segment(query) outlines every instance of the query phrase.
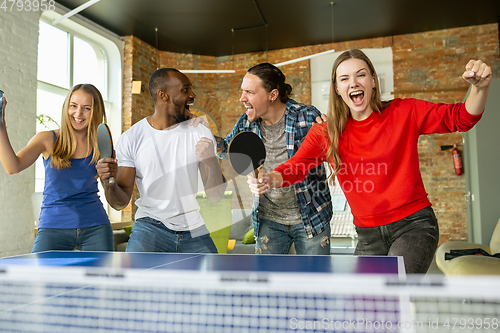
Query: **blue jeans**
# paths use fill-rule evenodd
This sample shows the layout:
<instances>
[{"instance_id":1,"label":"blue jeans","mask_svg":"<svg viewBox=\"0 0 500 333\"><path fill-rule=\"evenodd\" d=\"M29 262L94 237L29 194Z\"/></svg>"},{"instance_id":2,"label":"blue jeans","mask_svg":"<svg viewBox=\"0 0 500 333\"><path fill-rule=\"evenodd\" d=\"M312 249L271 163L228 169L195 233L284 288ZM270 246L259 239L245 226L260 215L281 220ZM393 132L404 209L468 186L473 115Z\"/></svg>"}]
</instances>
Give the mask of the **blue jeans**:
<instances>
[{"instance_id":1,"label":"blue jeans","mask_svg":"<svg viewBox=\"0 0 500 333\"><path fill-rule=\"evenodd\" d=\"M160 221L147 217L135 220L126 251L127 252L163 252L186 253L217 253L217 249L205 225L190 231L175 231L168 228Z\"/></svg>"},{"instance_id":2,"label":"blue jeans","mask_svg":"<svg viewBox=\"0 0 500 333\"><path fill-rule=\"evenodd\" d=\"M100 225L90 227L71 229L64 229L42 228L38 230L32 253L54 250L60 250L105 251L114 251L114 244L113 233L110 223Z\"/></svg>"},{"instance_id":3,"label":"blue jeans","mask_svg":"<svg viewBox=\"0 0 500 333\"><path fill-rule=\"evenodd\" d=\"M292 225L285 225L266 219L260 219L259 233L256 242L256 247L255 252L259 254L288 254L290 250L292 243L294 243L296 253L300 255L330 255L330 236L331 232L330 225L322 232L312 238L307 238L303 223Z\"/></svg>"},{"instance_id":4,"label":"blue jeans","mask_svg":"<svg viewBox=\"0 0 500 333\"><path fill-rule=\"evenodd\" d=\"M438 223L434 213L433 209L429 206L401 220L379 227L356 227L358 238L358 243L354 255L367 255L402 256L405 264L406 273L426 273L432 261L438 245L439 237L439 232Z\"/></svg>"}]
</instances>

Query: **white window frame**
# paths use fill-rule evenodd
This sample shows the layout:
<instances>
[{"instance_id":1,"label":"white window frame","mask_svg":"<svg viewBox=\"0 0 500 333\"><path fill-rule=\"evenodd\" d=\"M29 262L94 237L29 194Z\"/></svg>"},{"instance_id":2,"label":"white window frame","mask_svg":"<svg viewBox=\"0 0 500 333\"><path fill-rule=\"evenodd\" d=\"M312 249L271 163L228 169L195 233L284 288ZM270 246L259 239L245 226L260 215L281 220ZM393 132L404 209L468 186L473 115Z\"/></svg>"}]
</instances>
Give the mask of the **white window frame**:
<instances>
[{"instance_id":1,"label":"white window frame","mask_svg":"<svg viewBox=\"0 0 500 333\"><path fill-rule=\"evenodd\" d=\"M95 48L99 49L98 57L102 54L105 58L106 83L107 96L105 103L108 124L112 133L114 144L121 134L122 122L122 94L123 42L119 36L111 32L80 15L75 15L58 23L55 27L69 33L72 44L73 37L77 37L85 41ZM46 23L51 24L56 19L69 12L69 10L57 3L55 11L46 11L41 15L40 20ZM114 210L106 203L103 190L99 181L100 196L107 209L108 214L112 222L121 221L121 212ZM55 92L59 94L64 90L66 90L66 95L69 90L42 81L37 81L39 89ZM69 89L71 89L72 85L71 79ZM70 56L70 61L73 62L72 56ZM71 70L69 76L73 75Z\"/></svg>"}]
</instances>

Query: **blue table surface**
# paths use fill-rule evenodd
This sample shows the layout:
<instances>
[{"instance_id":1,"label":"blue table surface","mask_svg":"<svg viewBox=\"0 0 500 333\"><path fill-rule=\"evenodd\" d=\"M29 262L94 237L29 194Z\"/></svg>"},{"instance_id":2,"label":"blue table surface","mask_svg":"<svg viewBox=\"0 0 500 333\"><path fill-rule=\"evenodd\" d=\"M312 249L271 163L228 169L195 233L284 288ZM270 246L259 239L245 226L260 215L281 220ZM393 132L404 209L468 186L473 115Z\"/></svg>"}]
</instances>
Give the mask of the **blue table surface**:
<instances>
[{"instance_id":1,"label":"blue table surface","mask_svg":"<svg viewBox=\"0 0 500 333\"><path fill-rule=\"evenodd\" d=\"M38 253L9 257L0 259L0 266L18 265L31 266L66 266L124 268L147 270L152 269L208 271L234 271L267 272L323 273L360 274L397 274L405 269L398 264L398 257L366 256L361 257L344 255L318 256L286 255L243 255L209 254L159 253L94 252L66 251L49 251Z\"/></svg>"}]
</instances>

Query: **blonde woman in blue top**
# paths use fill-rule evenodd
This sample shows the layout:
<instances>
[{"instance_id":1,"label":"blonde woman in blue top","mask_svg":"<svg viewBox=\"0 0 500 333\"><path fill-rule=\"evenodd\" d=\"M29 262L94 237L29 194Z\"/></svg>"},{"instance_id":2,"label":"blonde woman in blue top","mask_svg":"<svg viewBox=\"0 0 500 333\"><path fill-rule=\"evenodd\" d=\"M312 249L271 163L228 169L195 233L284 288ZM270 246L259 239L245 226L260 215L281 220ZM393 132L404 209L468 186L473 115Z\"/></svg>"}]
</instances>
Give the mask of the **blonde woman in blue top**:
<instances>
[{"instance_id":1,"label":"blonde woman in blue top","mask_svg":"<svg viewBox=\"0 0 500 333\"><path fill-rule=\"evenodd\" d=\"M98 191L95 166L100 157L97 147L96 133L98 125L106 119L103 99L97 88L90 84L78 84L70 91L63 105L60 129L53 131L44 131L36 134L25 147L16 154L12 148L7 133L5 119L5 109L6 101L4 97L2 121L0 125L0 159L4 168L8 174L18 173L32 165L42 153L45 170L45 182L38 231L32 252L56 250L113 251L113 236L108 217L98 196Z\"/></svg>"}]
</instances>

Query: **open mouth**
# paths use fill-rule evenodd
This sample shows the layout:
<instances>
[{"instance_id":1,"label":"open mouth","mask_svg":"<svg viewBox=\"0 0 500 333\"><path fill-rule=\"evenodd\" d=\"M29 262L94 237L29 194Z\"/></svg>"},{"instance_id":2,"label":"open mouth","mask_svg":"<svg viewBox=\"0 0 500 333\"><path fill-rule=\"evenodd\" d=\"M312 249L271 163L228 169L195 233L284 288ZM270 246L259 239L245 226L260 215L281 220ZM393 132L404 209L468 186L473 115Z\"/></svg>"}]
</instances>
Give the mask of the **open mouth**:
<instances>
[{"instance_id":1,"label":"open mouth","mask_svg":"<svg viewBox=\"0 0 500 333\"><path fill-rule=\"evenodd\" d=\"M362 91L355 91L349 94L349 95L351 99L355 105L360 105L363 103L364 99L364 92Z\"/></svg>"},{"instance_id":2,"label":"open mouth","mask_svg":"<svg viewBox=\"0 0 500 333\"><path fill-rule=\"evenodd\" d=\"M245 103L246 112L247 116L250 116L254 109L252 105L246 105Z\"/></svg>"},{"instance_id":3,"label":"open mouth","mask_svg":"<svg viewBox=\"0 0 500 333\"><path fill-rule=\"evenodd\" d=\"M185 112L187 116L188 119L192 114L190 111L190 106L191 106L195 103L193 102L195 101L192 100L188 101L185 105Z\"/></svg>"},{"instance_id":4,"label":"open mouth","mask_svg":"<svg viewBox=\"0 0 500 333\"><path fill-rule=\"evenodd\" d=\"M73 117L73 119L75 122L76 123L82 123L86 120L84 119L78 119Z\"/></svg>"}]
</instances>

